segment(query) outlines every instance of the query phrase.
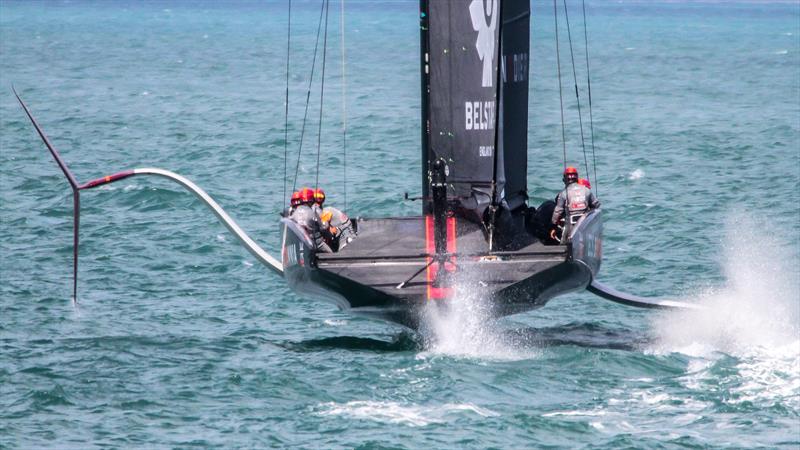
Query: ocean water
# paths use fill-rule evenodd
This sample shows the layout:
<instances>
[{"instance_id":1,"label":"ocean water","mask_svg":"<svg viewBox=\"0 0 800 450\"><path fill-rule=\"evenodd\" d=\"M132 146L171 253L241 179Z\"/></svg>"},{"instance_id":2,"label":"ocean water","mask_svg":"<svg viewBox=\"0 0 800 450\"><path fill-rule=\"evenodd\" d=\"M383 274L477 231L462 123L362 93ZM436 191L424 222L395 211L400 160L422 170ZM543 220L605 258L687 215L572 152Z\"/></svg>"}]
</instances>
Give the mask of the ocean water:
<instances>
[{"instance_id":1,"label":"ocean water","mask_svg":"<svg viewBox=\"0 0 800 450\"><path fill-rule=\"evenodd\" d=\"M631 309L582 293L557 298L540 310L490 323L482 316L479 300L460 292L460 308L447 318L431 313L427 335L341 313L331 305L296 295L251 257L195 198L163 179L133 178L83 194L79 303L71 303L71 197L68 185L10 92L14 84L80 181L135 167L160 167L178 172L202 186L258 241L274 253L280 240L276 221L284 187L284 99L286 60L286 2L0 2L0 448L187 447L258 448L800 448L800 138L800 5L796 2L587 2L597 176L593 183L606 213L602 280L622 290L706 305L707 311L674 313ZM338 3L331 3L319 175L332 203L345 205L352 216L415 215L419 205L401 200L403 193L419 194L419 104L417 3L350 1L345 4L345 77L342 70ZM562 162L552 3L533 1L528 185L533 204L552 197L558 191ZM294 173L320 3L294 1L290 63L289 172ZM562 7L560 28L569 162L584 169ZM297 183L313 184L316 174L319 83L314 80ZM586 76L580 2L568 1L579 82ZM346 100L347 158L342 145L342 99Z\"/></svg>"}]
</instances>

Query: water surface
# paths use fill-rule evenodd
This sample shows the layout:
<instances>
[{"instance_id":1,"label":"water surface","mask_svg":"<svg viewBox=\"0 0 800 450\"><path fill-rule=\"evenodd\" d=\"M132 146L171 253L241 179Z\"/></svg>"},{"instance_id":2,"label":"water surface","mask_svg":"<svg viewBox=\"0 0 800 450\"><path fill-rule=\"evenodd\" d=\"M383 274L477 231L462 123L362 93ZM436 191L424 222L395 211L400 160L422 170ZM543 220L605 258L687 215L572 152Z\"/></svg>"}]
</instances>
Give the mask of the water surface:
<instances>
[{"instance_id":1,"label":"water surface","mask_svg":"<svg viewBox=\"0 0 800 450\"><path fill-rule=\"evenodd\" d=\"M709 305L711 313L658 313L624 308L583 293L557 298L544 309L492 323L481 320L479 303L466 292L456 316L435 318L429 340L384 323L351 317L324 303L297 296L239 246L197 200L163 179L131 179L83 194L79 305L71 304L71 196L66 183L11 94L14 84L81 181L132 167L162 167L187 176L212 194L253 237L273 251L278 245L276 218L283 190L286 3L84 2L2 2L0 11L0 447L269 447L449 448L800 447L800 339L798 291L800 155L800 8L797 3L591 2L587 5L597 169L595 188L603 202L606 221L602 280L622 290ZM346 4L347 212L356 216L417 214L419 205L402 201L402 193L419 194L419 121L418 32L416 2L350 2ZM532 23L529 191L534 204L555 196L562 164L552 4L536 1ZM331 203L345 204L338 3L331 8L320 173ZM290 172L296 159L319 9L318 2L294 2L289 114ZM310 185L315 178L319 86L315 82L297 183ZM568 161L584 170L574 95L566 95ZM581 4L568 2L576 55L583 56ZM566 40L561 42L567 94L572 86ZM578 80L586 79L585 65L578 63Z\"/></svg>"}]
</instances>

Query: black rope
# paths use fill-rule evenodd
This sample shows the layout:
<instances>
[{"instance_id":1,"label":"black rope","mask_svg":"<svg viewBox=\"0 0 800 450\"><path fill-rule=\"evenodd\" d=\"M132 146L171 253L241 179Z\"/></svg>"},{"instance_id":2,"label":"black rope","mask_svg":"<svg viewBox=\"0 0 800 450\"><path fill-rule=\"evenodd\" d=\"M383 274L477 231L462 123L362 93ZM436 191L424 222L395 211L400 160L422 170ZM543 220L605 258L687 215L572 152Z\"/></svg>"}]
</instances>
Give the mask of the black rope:
<instances>
[{"instance_id":1,"label":"black rope","mask_svg":"<svg viewBox=\"0 0 800 450\"><path fill-rule=\"evenodd\" d=\"M321 150L322 121L323 117L323 108L324 92L325 74L327 47L328 26L329 8L329 0L325 0L325 28L323 40L323 55L322 60L321 81L320 102L318 128L318 140L317 153L316 170L315 189L319 189L319 174Z\"/></svg>"},{"instance_id":2,"label":"black rope","mask_svg":"<svg viewBox=\"0 0 800 450\"><path fill-rule=\"evenodd\" d=\"M599 190L597 176L597 166L595 148L593 128L592 101L590 76L589 61L588 51L589 53L587 25L586 15L585 0L582 0L582 4L584 25L585 51L587 74L588 99L590 119L590 136L593 160L594 180L594 189L599 197Z\"/></svg>"},{"instance_id":3,"label":"black rope","mask_svg":"<svg viewBox=\"0 0 800 450\"><path fill-rule=\"evenodd\" d=\"M563 92L561 76L559 40L558 29L557 0L553 0L554 12L555 34L558 76L559 92L560 108L561 120L562 136L563 156L564 168L565 170L567 165L566 146L566 138L564 114L563 101Z\"/></svg>"},{"instance_id":4,"label":"black rope","mask_svg":"<svg viewBox=\"0 0 800 450\"><path fill-rule=\"evenodd\" d=\"M316 40L313 57L310 77L307 92L307 96L303 120L301 129L301 133L298 154L293 183L292 191L296 190L300 162L301 160L302 149L309 106L311 90L315 68L317 53L322 22L323 13L325 4L325 0L322 0L320 12L320 16L318 26Z\"/></svg>"},{"instance_id":5,"label":"black rope","mask_svg":"<svg viewBox=\"0 0 800 450\"><path fill-rule=\"evenodd\" d=\"M576 98L579 121L580 134L586 172L586 176L589 177L589 168L587 155L582 121L582 117L577 79L573 47L571 36L571 29L569 20L568 9L566 2L566 0L563 0L563 3L565 11L565 16L567 28L570 53L572 66L574 86Z\"/></svg>"},{"instance_id":6,"label":"black rope","mask_svg":"<svg viewBox=\"0 0 800 450\"><path fill-rule=\"evenodd\" d=\"M291 25L291 9L292 1L288 0L288 15L287 38L286 76L285 105L285 126L284 149L283 193L281 206L283 205L287 198L286 194L287 189L288 165L288 120L289 98L289 84L290 62L290 47Z\"/></svg>"}]
</instances>

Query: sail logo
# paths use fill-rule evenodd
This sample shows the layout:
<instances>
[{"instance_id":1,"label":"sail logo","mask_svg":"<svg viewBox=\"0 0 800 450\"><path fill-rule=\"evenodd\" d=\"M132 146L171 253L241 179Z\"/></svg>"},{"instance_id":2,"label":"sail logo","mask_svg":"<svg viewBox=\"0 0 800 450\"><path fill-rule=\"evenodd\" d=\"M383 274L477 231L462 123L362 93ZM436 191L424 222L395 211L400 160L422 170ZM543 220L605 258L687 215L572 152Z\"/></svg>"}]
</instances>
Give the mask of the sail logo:
<instances>
[{"instance_id":1,"label":"sail logo","mask_svg":"<svg viewBox=\"0 0 800 450\"><path fill-rule=\"evenodd\" d=\"M465 104L465 130L490 130L494 129L495 115L495 101L467 101Z\"/></svg>"},{"instance_id":2,"label":"sail logo","mask_svg":"<svg viewBox=\"0 0 800 450\"><path fill-rule=\"evenodd\" d=\"M495 38L495 31L497 27L498 15L498 4L500 0L487 0L484 6L484 0L473 0L469 6L470 15L473 28L478 34L475 45L479 56L483 64L482 81L482 87L493 87L493 64L495 56L496 47ZM488 17L489 23L486 22Z\"/></svg>"}]
</instances>

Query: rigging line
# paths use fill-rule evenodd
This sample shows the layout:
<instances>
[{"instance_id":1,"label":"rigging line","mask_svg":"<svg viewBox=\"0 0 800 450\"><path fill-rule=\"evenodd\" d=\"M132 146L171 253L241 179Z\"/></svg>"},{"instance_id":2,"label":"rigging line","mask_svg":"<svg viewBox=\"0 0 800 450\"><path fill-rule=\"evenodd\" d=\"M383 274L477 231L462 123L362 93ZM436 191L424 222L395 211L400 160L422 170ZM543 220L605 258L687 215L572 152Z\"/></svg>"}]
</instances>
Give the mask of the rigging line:
<instances>
[{"instance_id":1,"label":"rigging line","mask_svg":"<svg viewBox=\"0 0 800 450\"><path fill-rule=\"evenodd\" d=\"M563 92L560 61L560 51L558 31L558 23L557 0L553 0L554 10L555 35L556 41L556 47L558 74L559 95L562 133L562 139L564 163L564 171L567 166L566 147L566 138L564 114L563 101ZM571 225L569 218L569 191L566 185L563 191L565 195L565 215L564 226L562 233L561 243L568 242L569 240Z\"/></svg>"},{"instance_id":2,"label":"rigging line","mask_svg":"<svg viewBox=\"0 0 800 450\"><path fill-rule=\"evenodd\" d=\"M281 201L281 205L284 205L286 200L288 161L288 119L289 97L289 84L290 62L290 47L291 25L291 12L292 0L288 0L288 15L287 38L286 76L285 104L284 155L283 190L283 195Z\"/></svg>"},{"instance_id":3,"label":"rigging line","mask_svg":"<svg viewBox=\"0 0 800 450\"><path fill-rule=\"evenodd\" d=\"M344 211L347 212L347 126L346 77L345 30L345 0L341 0L340 23L342 70L342 135L343 157L343 179Z\"/></svg>"},{"instance_id":4,"label":"rigging line","mask_svg":"<svg viewBox=\"0 0 800 450\"><path fill-rule=\"evenodd\" d=\"M579 120L579 126L581 139L581 143L584 159L587 178L589 175L589 168L586 150L581 110L578 86L577 83L576 66L574 56L573 46L571 36L571 30L566 0L563 0L563 3L565 11L565 16L568 34L569 45L572 67L574 84Z\"/></svg>"},{"instance_id":5,"label":"rigging line","mask_svg":"<svg viewBox=\"0 0 800 450\"><path fill-rule=\"evenodd\" d=\"M325 28L323 40L323 45L321 77L320 104L319 112L318 131L317 157L316 164L315 189L319 189L319 176L320 166L321 144L322 125L323 113L324 87L326 62L328 29L329 5L330 0L325 0Z\"/></svg>"},{"instance_id":6,"label":"rigging line","mask_svg":"<svg viewBox=\"0 0 800 450\"><path fill-rule=\"evenodd\" d=\"M317 57L317 53L322 22L322 14L324 10L325 0L322 0L319 20L313 57L311 70L307 92L307 95L303 120L301 128L301 132L297 160L294 177L292 191L296 191L299 168L306 125L310 99L311 90Z\"/></svg>"},{"instance_id":7,"label":"rigging line","mask_svg":"<svg viewBox=\"0 0 800 450\"><path fill-rule=\"evenodd\" d=\"M559 94L561 120L562 136L563 160L564 169L566 169L567 164L566 147L566 139L564 115L563 100L563 92L561 75L560 54L559 44L558 25L557 0L553 0L554 12L555 35L558 76Z\"/></svg>"},{"instance_id":8,"label":"rigging line","mask_svg":"<svg viewBox=\"0 0 800 450\"><path fill-rule=\"evenodd\" d=\"M582 0L585 46L585 51L587 74L588 102L589 106L590 124L590 138L593 162L595 194L599 195L599 189L597 177L597 168L595 146L594 139L593 126L592 103L591 84L590 79L588 38L586 13L585 0Z\"/></svg>"}]
</instances>

